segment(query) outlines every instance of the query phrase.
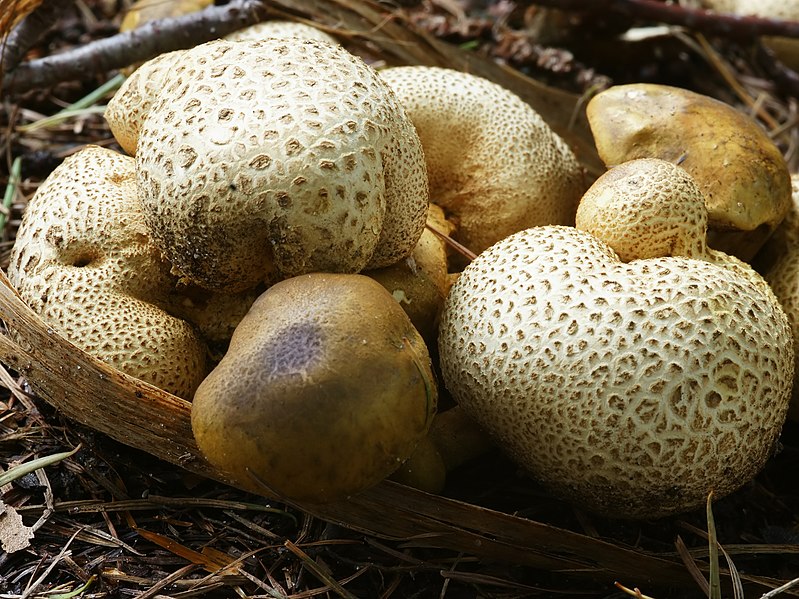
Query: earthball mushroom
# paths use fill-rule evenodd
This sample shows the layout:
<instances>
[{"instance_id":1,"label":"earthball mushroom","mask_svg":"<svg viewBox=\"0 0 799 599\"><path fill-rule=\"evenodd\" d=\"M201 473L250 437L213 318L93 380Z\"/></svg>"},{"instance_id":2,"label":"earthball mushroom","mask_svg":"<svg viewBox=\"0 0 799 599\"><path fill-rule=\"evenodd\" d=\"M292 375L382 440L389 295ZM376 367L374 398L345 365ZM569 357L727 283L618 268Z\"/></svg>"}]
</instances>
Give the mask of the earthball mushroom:
<instances>
[{"instance_id":1,"label":"earthball mushroom","mask_svg":"<svg viewBox=\"0 0 799 599\"><path fill-rule=\"evenodd\" d=\"M655 84L630 84L612 87L596 95L587 105L587 114L599 154L608 168L638 158L657 158L677 163L691 175L703 193L707 206L709 228L708 241L710 246L747 260L751 259L787 214L790 204L790 175L782 154L763 129L751 118L729 105L709 97L679 88Z\"/></svg>"},{"instance_id":2,"label":"earthball mushroom","mask_svg":"<svg viewBox=\"0 0 799 599\"><path fill-rule=\"evenodd\" d=\"M590 233L575 228L550 226L528 229L499 242L475 259L455 282L445 305L440 328L439 347L443 381L460 405L523 467L559 496L606 515L629 518L658 517L701 507L712 489L717 498L732 492L753 478L773 452L789 405L793 374L793 342L788 319L768 286L752 269L735 259L692 257L689 243L684 256L662 255L623 262L611 246ZM648 203L632 201L652 224L667 224ZM684 216L694 213L701 228L703 214L694 207L675 211ZM619 202L625 199L623 184L616 189ZM669 176L650 180L671 185ZM631 222L631 235L644 233ZM592 188L608 184L600 178Z\"/></svg>"},{"instance_id":3,"label":"earthball mushroom","mask_svg":"<svg viewBox=\"0 0 799 599\"><path fill-rule=\"evenodd\" d=\"M8 275L10 281L30 307L55 330L78 347L124 372L184 398L190 398L207 372L205 345L191 325L167 311L167 299L175 284L168 264L151 240L138 202L133 158L96 146L87 146L64 161L43 183L27 207L11 254Z\"/></svg>"},{"instance_id":4,"label":"earthball mushroom","mask_svg":"<svg viewBox=\"0 0 799 599\"><path fill-rule=\"evenodd\" d=\"M420 336L391 294L377 282L363 275L316 273L287 279L272 286L259 297L235 331L227 354L197 389L192 406L192 427L199 447L208 460L245 487L276 497L309 502L324 502L345 498L377 483L402 465L428 431L436 409L437 393L428 352Z\"/></svg>"},{"instance_id":5,"label":"earthball mushroom","mask_svg":"<svg viewBox=\"0 0 799 599\"><path fill-rule=\"evenodd\" d=\"M273 20L260 22L227 35L225 39L232 41L260 40L266 38L291 38L314 39L334 44L338 43L336 39L323 31L305 23L282 20Z\"/></svg>"},{"instance_id":6,"label":"earthball mushroom","mask_svg":"<svg viewBox=\"0 0 799 599\"><path fill-rule=\"evenodd\" d=\"M583 172L571 149L530 106L510 91L481 77L445 68L418 66L385 68L378 73L396 93L419 134L427 163L431 201L444 208L457 227L456 238L475 254L510 234L528 227L546 224L572 224L577 205L585 186Z\"/></svg>"},{"instance_id":7,"label":"earthball mushroom","mask_svg":"<svg viewBox=\"0 0 799 599\"><path fill-rule=\"evenodd\" d=\"M799 340L799 175L792 175L793 186L792 209L764 250L773 251L774 257L764 274L764 278L768 282L784 309L791 324L795 340ZM799 420L799 351L796 351L795 362L793 396L789 416L793 420Z\"/></svg>"},{"instance_id":8,"label":"earthball mushroom","mask_svg":"<svg viewBox=\"0 0 799 599\"><path fill-rule=\"evenodd\" d=\"M230 292L312 271L354 272L393 264L411 252L424 227L428 202L426 170L421 144L413 126L389 87L362 61L338 46L317 40L285 39L238 42L219 40L157 58L157 85L143 81L151 75L147 62L118 90L105 113L113 131L138 132L138 137L124 142L135 151L138 182L147 223L154 239L179 275L205 288ZM124 124L133 115L141 122L137 127Z\"/></svg>"}]
</instances>

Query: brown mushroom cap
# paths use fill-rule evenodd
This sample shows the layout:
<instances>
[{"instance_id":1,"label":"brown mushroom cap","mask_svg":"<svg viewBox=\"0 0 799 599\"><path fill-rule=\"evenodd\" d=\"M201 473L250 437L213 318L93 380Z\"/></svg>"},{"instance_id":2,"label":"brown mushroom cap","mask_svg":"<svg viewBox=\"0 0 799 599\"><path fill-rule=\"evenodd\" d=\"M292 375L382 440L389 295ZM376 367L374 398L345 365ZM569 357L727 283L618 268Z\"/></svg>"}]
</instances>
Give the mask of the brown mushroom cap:
<instances>
[{"instance_id":1,"label":"brown mushroom cap","mask_svg":"<svg viewBox=\"0 0 799 599\"><path fill-rule=\"evenodd\" d=\"M198 445L209 460L236 480L252 488L261 484L269 494L303 501L320 502L340 499L374 485L400 466L427 432L436 408L437 394L426 346L399 305L383 287L366 276L318 273L287 279L264 291L234 333L227 355L197 389L192 408L192 425Z\"/></svg>"},{"instance_id":2,"label":"brown mushroom cap","mask_svg":"<svg viewBox=\"0 0 799 599\"><path fill-rule=\"evenodd\" d=\"M311 271L355 271L392 264L411 252L423 229L427 207L427 181L421 146L413 127L390 90L370 67L338 46L312 40L271 39L254 42L213 41L182 52L172 61L166 77L150 97L140 92L142 83L131 82L120 90L109 105L109 121L114 131L130 112L145 114L136 149L137 169L142 201L153 237L181 275L203 287L234 292L263 282Z\"/></svg>"},{"instance_id":3,"label":"brown mushroom cap","mask_svg":"<svg viewBox=\"0 0 799 599\"><path fill-rule=\"evenodd\" d=\"M363 272L384 286L401 306L422 336L426 343L434 343L437 337L438 318L446 296L451 285L447 270L447 252L444 242L427 227L410 255L398 263L381 269ZM448 234L451 229L443 214L443 209L431 203L427 221L438 230Z\"/></svg>"},{"instance_id":4,"label":"brown mushroom cap","mask_svg":"<svg viewBox=\"0 0 799 599\"><path fill-rule=\"evenodd\" d=\"M475 75L437 67L409 66L383 69L379 74L392 87L416 127L423 145L430 183L430 200L443 207L456 222L458 231L455 237L476 254L511 233L532 226L546 224L572 224L578 200L585 188L582 170L568 145L558 137L532 108L509 90Z\"/></svg>"},{"instance_id":5,"label":"brown mushroom cap","mask_svg":"<svg viewBox=\"0 0 799 599\"><path fill-rule=\"evenodd\" d=\"M10 280L25 301L47 322L77 346L120 370L182 397L190 397L206 373L206 348L190 324L172 316L163 309L165 299L174 284L169 265L151 242L137 198L133 159L96 146L88 146L67 159L49 176L28 205L12 251L8 274Z\"/></svg>"},{"instance_id":6,"label":"brown mushroom cap","mask_svg":"<svg viewBox=\"0 0 799 599\"><path fill-rule=\"evenodd\" d=\"M608 515L627 517L656 517L704 506L709 490L722 497L752 479L772 453L786 415L792 384L793 354L791 333L785 314L768 291L732 269L692 258L669 257L621 262L611 248L588 233L567 227L539 227L520 232L492 246L465 269L451 290L442 318L439 346L444 383L459 403L515 460L562 497Z\"/></svg>"},{"instance_id":7,"label":"brown mushroom cap","mask_svg":"<svg viewBox=\"0 0 799 599\"><path fill-rule=\"evenodd\" d=\"M632 84L613 87L598 94L588 104L587 113L600 156L609 167L640 158L658 158L679 164L693 177L706 199L709 223L709 245L748 261L786 215L790 202L790 179L787 167L780 151L761 128L750 118L723 102L679 88L653 84Z\"/></svg>"}]
</instances>

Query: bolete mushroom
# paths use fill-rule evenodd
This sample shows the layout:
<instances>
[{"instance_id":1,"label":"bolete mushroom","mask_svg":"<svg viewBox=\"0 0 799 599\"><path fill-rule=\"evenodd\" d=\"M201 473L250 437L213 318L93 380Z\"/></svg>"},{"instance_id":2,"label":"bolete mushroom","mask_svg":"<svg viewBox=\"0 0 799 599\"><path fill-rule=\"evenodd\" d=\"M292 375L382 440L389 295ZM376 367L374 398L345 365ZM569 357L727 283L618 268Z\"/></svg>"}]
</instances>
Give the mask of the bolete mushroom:
<instances>
[{"instance_id":1,"label":"bolete mushroom","mask_svg":"<svg viewBox=\"0 0 799 599\"><path fill-rule=\"evenodd\" d=\"M27 207L11 254L8 277L23 299L55 330L80 348L124 372L182 397L190 398L207 372L205 347L193 326L167 312L165 304L175 284L168 265L150 239L137 198L133 159L97 146L87 146L63 162L44 182Z\"/></svg>"},{"instance_id":2,"label":"bolete mushroom","mask_svg":"<svg viewBox=\"0 0 799 599\"><path fill-rule=\"evenodd\" d=\"M587 114L600 157L610 167L638 158L658 158L680 164L695 180L706 200L709 223L708 242L710 246L747 260L751 259L785 216L790 204L790 176L781 152L755 121L733 107L712 98L679 88L655 84L631 84L612 87L596 95L587 105Z\"/></svg>"},{"instance_id":3,"label":"bolete mushroom","mask_svg":"<svg viewBox=\"0 0 799 599\"><path fill-rule=\"evenodd\" d=\"M547 224L572 224L578 201L585 188L583 172L570 148L529 105L507 89L475 75L438 67L405 66L382 69L380 75L396 93L419 134L427 163L431 201L443 207L457 227L456 238L476 254L509 234L531 226Z\"/></svg>"},{"instance_id":4,"label":"bolete mushroom","mask_svg":"<svg viewBox=\"0 0 799 599\"><path fill-rule=\"evenodd\" d=\"M392 92L371 68L339 46L314 40L285 39L238 42L220 40L156 58L156 85L142 80L154 74L146 62L123 86L110 103L106 115L113 131L125 132L125 145L135 148L138 181L147 222L154 239L181 276L205 288L234 292L265 282L313 271L353 272L393 264L411 252L424 227L428 201L425 164L418 136ZM140 125L126 125L133 112Z\"/></svg>"},{"instance_id":5,"label":"bolete mushroom","mask_svg":"<svg viewBox=\"0 0 799 599\"><path fill-rule=\"evenodd\" d=\"M427 349L405 313L385 288L364 275L315 273L287 279L269 288L259 297L235 331L227 354L198 388L192 407L192 425L197 443L209 461L249 488L260 488L274 497L313 502L324 502L347 497L381 481L409 457L428 430L436 408L437 393Z\"/></svg>"},{"instance_id":6,"label":"bolete mushroom","mask_svg":"<svg viewBox=\"0 0 799 599\"><path fill-rule=\"evenodd\" d=\"M749 482L773 453L789 405L793 370L793 343L788 319L765 282L743 262L711 252L712 262L692 252L704 244L673 243L685 249L684 256L669 256L668 247L692 226L670 225L654 203L674 197L687 198L685 179L679 179L670 191L671 177L661 175L679 167L660 161L648 161L638 178L612 168L587 192L601 221L604 207L616 214L637 210L649 223L641 228L631 218L628 224L631 239L651 228L659 257L637 258L634 248L624 238L620 247L630 261L624 263L609 245L588 232L566 227L539 227L520 232L492 246L465 269L451 290L442 317L439 346L444 383L463 408L484 427L513 458L558 495L610 516L641 518L662 516L703 506L711 489L720 498ZM701 193L694 206L673 211L702 227ZM601 189L619 179L621 183L608 193Z\"/></svg>"}]
</instances>

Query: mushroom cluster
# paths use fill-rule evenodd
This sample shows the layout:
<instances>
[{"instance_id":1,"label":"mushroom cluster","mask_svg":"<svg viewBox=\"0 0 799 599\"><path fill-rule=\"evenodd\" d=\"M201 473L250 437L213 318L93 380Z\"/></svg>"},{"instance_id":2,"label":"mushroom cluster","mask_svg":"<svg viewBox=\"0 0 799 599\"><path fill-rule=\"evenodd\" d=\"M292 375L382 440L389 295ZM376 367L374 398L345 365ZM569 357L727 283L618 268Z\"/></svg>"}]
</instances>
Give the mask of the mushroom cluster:
<instances>
[{"instance_id":1,"label":"mushroom cluster","mask_svg":"<svg viewBox=\"0 0 799 599\"><path fill-rule=\"evenodd\" d=\"M625 517L657 517L702 506L710 491L722 497L750 480L772 454L788 409L793 374L793 341L787 317L766 283L745 263L705 247L705 199L685 170L665 161L649 159L618 166L598 179L581 202L576 227L537 227L512 235L484 252L463 271L447 299L440 331L441 366L445 384L465 410L489 431L514 459L557 494L604 514ZM607 215L623 215L620 226L608 226Z\"/></svg>"}]
</instances>

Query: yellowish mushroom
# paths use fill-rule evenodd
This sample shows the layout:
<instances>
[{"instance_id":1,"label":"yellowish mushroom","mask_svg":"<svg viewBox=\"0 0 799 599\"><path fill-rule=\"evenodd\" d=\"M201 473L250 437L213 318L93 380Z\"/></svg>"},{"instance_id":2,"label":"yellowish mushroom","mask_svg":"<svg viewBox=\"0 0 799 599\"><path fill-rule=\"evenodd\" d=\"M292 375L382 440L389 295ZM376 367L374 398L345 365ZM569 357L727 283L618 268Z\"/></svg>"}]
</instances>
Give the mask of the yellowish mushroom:
<instances>
[{"instance_id":1,"label":"yellowish mushroom","mask_svg":"<svg viewBox=\"0 0 799 599\"><path fill-rule=\"evenodd\" d=\"M456 238L475 254L510 234L531 226L547 224L572 224L578 201L585 188L582 170L568 145L556 135L534 110L509 90L477 76L450 69L418 66L381 69L380 75L394 90L418 131L424 150L430 184L431 201L443 207L457 227Z\"/></svg>"}]
</instances>

